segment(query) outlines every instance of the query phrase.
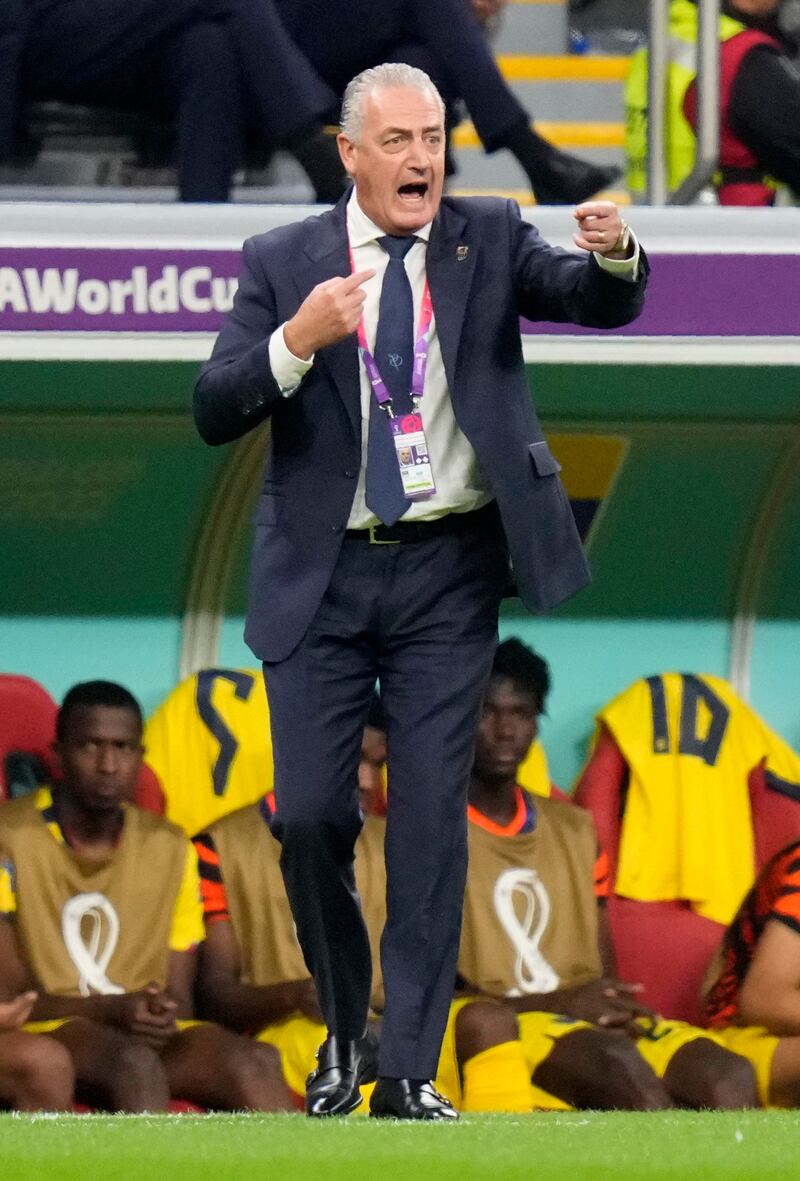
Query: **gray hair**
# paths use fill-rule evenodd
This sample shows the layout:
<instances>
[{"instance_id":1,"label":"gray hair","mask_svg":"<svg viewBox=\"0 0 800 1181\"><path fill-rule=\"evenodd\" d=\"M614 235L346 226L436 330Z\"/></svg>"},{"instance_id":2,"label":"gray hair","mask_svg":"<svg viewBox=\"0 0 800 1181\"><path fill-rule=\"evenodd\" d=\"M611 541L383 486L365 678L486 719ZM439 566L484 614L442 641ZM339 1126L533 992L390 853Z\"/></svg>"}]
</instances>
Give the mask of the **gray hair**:
<instances>
[{"instance_id":1,"label":"gray hair","mask_svg":"<svg viewBox=\"0 0 800 1181\"><path fill-rule=\"evenodd\" d=\"M342 133L353 143L357 142L362 130L366 100L375 90L395 87L410 87L432 97L439 108L444 123L444 103L435 85L429 76L422 70L402 62L386 63L364 70L349 82L343 96L340 124Z\"/></svg>"}]
</instances>

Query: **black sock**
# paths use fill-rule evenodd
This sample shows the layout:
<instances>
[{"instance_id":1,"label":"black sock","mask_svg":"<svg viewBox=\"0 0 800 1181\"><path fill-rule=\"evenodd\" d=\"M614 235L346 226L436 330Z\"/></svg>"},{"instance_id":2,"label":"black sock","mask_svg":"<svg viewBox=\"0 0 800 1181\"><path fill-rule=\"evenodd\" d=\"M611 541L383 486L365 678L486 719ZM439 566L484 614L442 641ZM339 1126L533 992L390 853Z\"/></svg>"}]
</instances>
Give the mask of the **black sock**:
<instances>
[{"instance_id":1,"label":"black sock","mask_svg":"<svg viewBox=\"0 0 800 1181\"><path fill-rule=\"evenodd\" d=\"M526 120L516 124L498 141L498 145L507 148L515 157L529 175L550 162L558 154L558 150L535 131Z\"/></svg>"}]
</instances>

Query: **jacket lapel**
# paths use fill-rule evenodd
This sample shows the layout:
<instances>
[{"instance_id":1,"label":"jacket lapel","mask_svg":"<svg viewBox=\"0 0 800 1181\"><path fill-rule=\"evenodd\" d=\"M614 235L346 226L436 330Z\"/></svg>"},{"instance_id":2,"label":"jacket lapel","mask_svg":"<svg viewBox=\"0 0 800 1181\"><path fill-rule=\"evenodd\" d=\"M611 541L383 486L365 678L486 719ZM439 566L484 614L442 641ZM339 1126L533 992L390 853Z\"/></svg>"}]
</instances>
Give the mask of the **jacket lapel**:
<instances>
[{"instance_id":1,"label":"jacket lapel","mask_svg":"<svg viewBox=\"0 0 800 1181\"><path fill-rule=\"evenodd\" d=\"M446 375L451 394L455 387L455 376L458 348L468 299L474 273L477 244L470 240L467 218L443 203L432 226L426 261L426 269L436 321L437 331Z\"/></svg>"},{"instance_id":2,"label":"jacket lapel","mask_svg":"<svg viewBox=\"0 0 800 1181\"><path fill-rule=\"evenodd\" d=\"M332 278L347 276L351 270L346 231L346 212L348 193L330 211L322 214L310 228L303 254L297 261L294 273L294 278L300 300L304 300L317 284ZM356 343L354 335L325 348L319 355L315 363L325 366L344 404L357 437L361 429L360 384Z\"/></svg>"},{"instance_id":3,"label":"jacket lapel","mask_svg":"<svg viewBox=\"0 0 800 1181\"><path fill-rule=\"evenodd\" d=\"M449 388L453 392L459 342L474 272L477 244L470 240L467 218L443 203L434 221L427 250L426 267L444 366ZM347 244L346 213L348 193L330 211L321 215L310 228L305 248L295 267L294 278L300 300L304 300L317 284L331 278L349 274L351 268ZM324 349L316 362L326 367L343 402L357 438L361 429L360 384L356 342L354 335Z\"/></svg>"}]
</instances>

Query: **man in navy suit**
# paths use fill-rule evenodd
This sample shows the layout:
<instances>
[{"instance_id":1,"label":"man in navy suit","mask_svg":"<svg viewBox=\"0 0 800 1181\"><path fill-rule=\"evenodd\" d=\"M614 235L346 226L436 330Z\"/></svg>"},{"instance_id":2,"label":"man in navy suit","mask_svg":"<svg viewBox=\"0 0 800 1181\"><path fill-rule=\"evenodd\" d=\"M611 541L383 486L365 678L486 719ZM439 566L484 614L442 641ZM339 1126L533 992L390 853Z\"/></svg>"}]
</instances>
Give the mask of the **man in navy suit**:
<instances>
[{"instance_id":1,"label":"man in navy suit","mask_svg":"<svg viewBox=\"0 0 800 1181\"><path fill-rule=\"evenodd\" d=\"M549 247L509 200L443 198L443 103L426 74L394 63L359 74L346 91L338 146L355 188L333 210L246 241L237 300L194 391L197 429L209 444L229 442L270 418L271 434L256 527L246 639L264 664L271 719L281 863L300 939L329 1031L309 1083L305 1109L311 1115L342 1114L359 1105L358 1085L378 1073L371 1114L427 1119L457 1118L428 1082L434 1075L455 977L466 862L466 790L482 696L496 645L497 615L511 566L520 597L533 610L549 609L584 586L589 577L569 505L532 405L522 355L518 316L614 328L635 318L642 305L647 263L612 203L600 202L577 208L579 255ZM360 827L356 777L361 737L376 677L381 681L390 766L387 831L388 918L381 949L386 1003L378 1063L365 1029L370 989L370 953L352 874L353 845Z\"/></svg>"}]
</instances>

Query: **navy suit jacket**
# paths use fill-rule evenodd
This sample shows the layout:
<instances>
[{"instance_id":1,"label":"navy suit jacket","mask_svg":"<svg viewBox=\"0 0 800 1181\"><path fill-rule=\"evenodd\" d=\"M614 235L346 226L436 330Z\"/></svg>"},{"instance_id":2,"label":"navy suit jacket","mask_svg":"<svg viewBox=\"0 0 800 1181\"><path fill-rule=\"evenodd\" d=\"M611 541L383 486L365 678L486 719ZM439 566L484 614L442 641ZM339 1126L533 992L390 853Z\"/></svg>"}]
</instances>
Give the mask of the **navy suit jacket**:
<instances>
[{"instance_id":1,"label":"navy suit jacket","mask_svg":"<svg viewBox=\"0 0 800 1181\"><path fill-rule=\"evenodd\" d=\"M349 273L345 198L330 211L247 240L244 246L242 275L233 308L200 375L194 394L195 419L201 436L212 445L229 442L271 417L271 437L257 510L246 638L258 658L275 662L288 656L303 636L322 599L337 560L354 495L362 455L359 365L355 335L320 350L296 394L284 399L270 372L268 345L273 329L292 316L316 283ZM619 280L601 269L590 255L578 256L546 244L532 225L523 221L515 202L489 198L444 198L433 224L425 262L444 365L456 420L473 448L496 496L510 551L514 580L523 602L534 612L552 608L589 582L588 570L569 503L534 409L523 361L518 316L610 328L629 323L642 309L647 264L643 255L638 283Z\"/></svg>"}]
</instances>

